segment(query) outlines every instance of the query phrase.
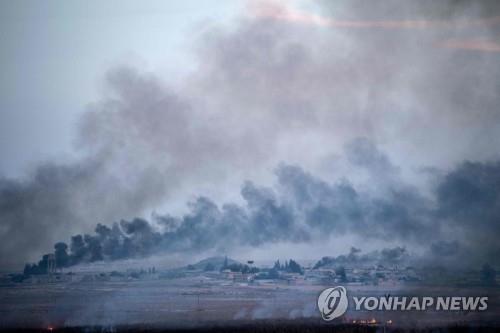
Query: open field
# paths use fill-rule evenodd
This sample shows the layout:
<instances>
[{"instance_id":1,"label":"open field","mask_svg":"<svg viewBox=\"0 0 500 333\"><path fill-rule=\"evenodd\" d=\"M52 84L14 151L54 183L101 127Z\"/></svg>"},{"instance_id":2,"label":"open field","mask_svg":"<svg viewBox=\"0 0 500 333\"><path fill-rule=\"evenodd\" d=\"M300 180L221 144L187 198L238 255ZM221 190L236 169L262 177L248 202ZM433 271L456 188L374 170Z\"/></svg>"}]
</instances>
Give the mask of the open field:
<instances>
[{"instance_id":1,"label":"open field","mask_svg":"<svg viewBox=\"0 0 500 333\"><path fill-rule=\"evenodd\" d=\"M253 284L237 283L202 276L174 279L157 279L115 282L105 281L46 283L40 284L20 284L0 287L0 297L1 329L18 328L80 327L85 326L114 327L125 325L135 325L168 328L182 327L189 328L242 325L261 320L293 322L307 321L317 324L323 324L315 303L319 292L327 286L313 285L291 285L284 283L269 283ZM453 288L414 286L377 287L373 286L347 286L350 295L381 295L440 296L444 295L465 296L489 296L488 310L480 312L431 312L382 312L354 311L352 303L346 315L334 323L364 323L368 326L407 327L422 327L455 324L498 326L500 321L500 290L496 288ZM368 324L373 318L377 324Z\"/></svg>"}]
</instances>

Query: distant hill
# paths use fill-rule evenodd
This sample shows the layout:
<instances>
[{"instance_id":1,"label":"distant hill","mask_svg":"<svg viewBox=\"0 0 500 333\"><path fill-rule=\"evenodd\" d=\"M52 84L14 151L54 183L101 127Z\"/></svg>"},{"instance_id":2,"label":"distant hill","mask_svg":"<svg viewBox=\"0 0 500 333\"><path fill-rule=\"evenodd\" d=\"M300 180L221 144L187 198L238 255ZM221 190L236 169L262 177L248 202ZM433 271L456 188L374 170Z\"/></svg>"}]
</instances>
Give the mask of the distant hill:
<instances>
[{"instance_id":1,"label":"distant hill","mask_svg":"<svg viewBox=\"0 0 500 333\"><path fill-rule=\"evenodd\" d=\"M213 257L210 257L202 260L192 265L195 269L200 269L202 270L210 264L215 270L219 270L223 267L225 260L226 257L222 256L217 256ZM229 258L227 258L227 264L229 265L233 264L237 264L241 265L241 263L233 259Z\"/></svg>"}]
</instances>

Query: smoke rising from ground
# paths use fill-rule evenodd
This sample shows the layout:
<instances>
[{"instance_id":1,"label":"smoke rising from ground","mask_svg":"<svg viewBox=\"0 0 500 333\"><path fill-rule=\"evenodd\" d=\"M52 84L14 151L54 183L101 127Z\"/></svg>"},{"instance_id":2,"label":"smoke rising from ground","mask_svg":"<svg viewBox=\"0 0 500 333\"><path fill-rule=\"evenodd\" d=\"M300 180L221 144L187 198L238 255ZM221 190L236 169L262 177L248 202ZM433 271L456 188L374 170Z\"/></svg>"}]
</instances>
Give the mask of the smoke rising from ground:
<instances>
[{"instance_id":1,"label":"smoke rising from ground","mask_svg":"<svg viewBox=\"0 0 500 333\"><path fill-rule=\"evenodd\" d=\"M324 26L266 16L245 16L232 28L205 31L194 46L199 68L182 82L173 83L136 69L119 67L106 74L108 89L101 100L90 105L78 124L75 146L80 158L65 165L52 161L38 166L24 179L0 179L1 266L33 259L51 250L51 245L76 233L90 232L98 222L102 224L96 234L67 243L75 261L110 259L148 255L156 251L190 251L277 242L306 242L351 232L370 239L395 239L412 244L434 244L435 253L447 253L464 248L473 249L472 261L493 257L498 248L499 177L498 148L500 143L499 58L494 52L442 47L448 40L478 38L495 43L500 27L493 18L500 16L498 5L488 1L471 4L462 1L387 3L377 7L357 1L322 5L322 17L355 20L432 20L447 23L430 25L424 29L401 26L363 28ZM133 217L143 216L166 202L178 202L208 189L217 196L194 199L184 217L158 216L151 223ZM429 186L415 168L438 170ZM234 186L248 179L256 181L244 183L238 196ZM284 162L275 172L276 186L269 170ZM109 228L103 225L125 219ZM478 24L463 24L464 18Z\"/></svg>"},{"instance_id":2,"label":"smoke rising from ground","mask_svg":"<svg viewBox=\"0 0 500 333\"><path fill-rule=\"evenodd\" d=\"M326 239L346 234L358 234L368 242L375 239L397 240L402 243L413 247L424 244L430 245L430 250L422 260L444 264L479 265L486 261L498 263L497 254L500 249L496 237L500 231L495 223L500 217L498 206L500 195L500 163L487 164L467 162L446 174L438 183L433 198L424 198L418 190L404 184L390 185L385 195L357 190L347 179L334 183L329 183L314 176L297 166L281 165L274 171L278 182L272 187L262 187L246 181L240 191L245 204L227 203L220 206L208 198L200 197L189 204L190 212L182 217L166 215L154 215L152 223L139 218L129 221L124 220L109 227L98 223L94 235L78 235L71 238L69 256L61 252L58 258L62 265L71 265L86 262L134 258L158 254L191 253L195 254L215 249L221 254L239 247L260 245L279 242L299 243L306 242L320 242ZM377 164L390 165L389 159L366 139L358 139L346 146L349 157L363 160L363 166ZM396 247L357 257L358 249L351 248L351 261L379 260L385 262L401 261L408 255L404 247Z\"/></svg>"}]
</instances>

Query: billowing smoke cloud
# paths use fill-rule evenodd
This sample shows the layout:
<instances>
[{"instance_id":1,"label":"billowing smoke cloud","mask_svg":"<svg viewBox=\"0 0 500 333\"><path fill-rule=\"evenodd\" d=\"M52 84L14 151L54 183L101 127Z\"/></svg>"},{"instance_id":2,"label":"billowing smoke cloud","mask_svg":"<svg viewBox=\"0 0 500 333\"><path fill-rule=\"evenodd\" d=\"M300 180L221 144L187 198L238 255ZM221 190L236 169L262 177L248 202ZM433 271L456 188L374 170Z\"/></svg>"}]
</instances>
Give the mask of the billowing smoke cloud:
<instances>
[{"instance_id":1,"label":"billowing smoke cloud","mask_svg":"<svg viewBox=\"0 0 500 333\"><path fill-rule=\"evenodd\" d=\"M66 164L44 163L23 179L0 179L1 266L34 259L42 252L49 252L52 243L76 233L90 232L98 222L103 224L96 235L76 239L68 246L75 261L119 258L147 255L158 250L183 251L287 241L299 242L351 232L368 238L397 239L406 242L459 242L459 248L478 247L476 253L489 257L496 246L498 207L498 165L486 160L498 160L500 121L498 92L500 88L500 61L494 52L442 47L447 39L496 38L498 31L498 2L428 1L396 5L391 1L380 7L357 1L323 4L321 15L328 20L395 21L390 24L315 25L306 20L290 20L271 15L243 18L232 28L204 32L193 49L199 61L197 71L183 81L167 84L153 74L120 67L107 74L108 93L84 113L78 125L76 145L78 159ZM214 201L205 198L195 199L185 217L157 217L150 223L133 217L144 215L166 203L174 203L204 192L214 193ZM449 171L455 164L461 166L436 180L430 189L411 170L423 167ZM263 188L247 182L236 199L234 187L245 179L270 184L269 171L281 162L287 163L276 170L278 184ZM339 163L339 153L347 141L345 164ZM423 20L431 24L395 24L407 20ZM360 184L358 170L365 172L368 182ZM128 220L107 229L104 224L122 219ZM373 146L375 141L388 154L383 154ZM437 245L436 253L446 249ZM235 203L220 205L224 200Z\"/></svg>"},{"instance_id":2,"label":"billowing smoke cloud","mask_svg":"<svg viewBox=\"0 0 500 333\"><path fill-rule=\"evenodd\" d=\"M206 197L200 197L190 204L190 212L181 218L169 216L154 215L152 222L137 218L130 221L123 220L108 227L98 223L94 235L78 235L71 238L68 264L139 257L162 253L198 253L209 250L217 249L221 252L244 246L254 246L278 242L298 243L319 240L346 234L357 234L367 240L380 239L395 239L411 246L429 243L431 250L423 260L440 262L479 265L484 261L498 262L496 255L500 249L499 243L494 241L499 232L497 222L500 217L499 164L465 163L449 173L440 180L432 198L426 199L416 190L402 184L390 185L390 195L380 197L375 194L356 189L346 180L331 184L313 176L297 166L281 165L274 171L279 182L272 188L259 187L250 182L244 183L240 192L245 204L227 203L221 207ZM408 259L408 253L402 246L358 256L359 249L353 248L347 258L339 257L334 260L338 263L345 259L351 263L372 262L396 263ZM365 139L358 139L345 146L350 158L361 152L366 157L361 164L377 164L392 165L387 157Z\"/></svg>"},{"instance_id":3,"label":"billowing smoke cloud","mask_svg":"<svg viewBox=\"0 0 500 333\"><path fill-rule=\"evenodd\" d=\"M416 259L411 257L407 250L403 247L385 248L381 250L376 250L365 254L359 249L352 246L350 252L346 255L340 255L336 257L324 257L315 264L314 268L319 268L327 266L333 267L337 266L348 267L358 267L361 265L400 265L404 264L408 265L411 261Z\"/></svg>"}]
</instances>

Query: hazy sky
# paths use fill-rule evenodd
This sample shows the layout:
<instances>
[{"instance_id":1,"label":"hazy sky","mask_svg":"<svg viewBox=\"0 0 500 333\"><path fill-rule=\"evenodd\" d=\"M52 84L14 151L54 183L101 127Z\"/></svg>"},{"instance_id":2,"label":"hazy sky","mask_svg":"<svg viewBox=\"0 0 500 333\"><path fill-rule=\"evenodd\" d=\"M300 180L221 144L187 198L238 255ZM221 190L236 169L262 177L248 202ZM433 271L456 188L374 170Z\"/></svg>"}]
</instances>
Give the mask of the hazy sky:
<instances>
[{"instance_id":1,"label":"hazy sky","mask_svg":"<svg viewBox=\"0 0 500 333\"><path fill-rule=\"evenodd\" d=\"M51 251L56 241L70 242L72 234L93 233L98 222L108 226L127 218L112 233L118 239L136 239L136 253L213 251L224 254L231 246L236 254L264 247L260 255L272 257L282 253L313 257L324 255L303 250L323 246L327 252L353 246L374 248L385 241L415 249L461 249L475 261L497 257L500 195L500 79L500 2L492 0L435 0L336 1L211 1L0 1L0 229L1 265L17 265ZM118 246L113 254L131 253ZM84 245L86 252L96 242ZM165 232L159 239L154 232Z\"/></svg>"},{"instance_id":2,"label":"hazy sky","mask_svg":"<svg viewBox=\"0 0 500 333\"><path fill-rule=\"evenodd\" d=\"M5 157L0 160L0 174L18 176L39 160L45 160L71 153L77 115L82 112L88 103L96 100L99 95L104 74L110 67L120 64L134 64L147 71L153 71L169 78L184 74L192 68L191 48L193 39L199 31L213 25L231 24L231 18L240 12L243 2L227 0L197 1L141 1L137 0L103 1L96 0L84 1L44 1L22 0L18 1L0 0L0 129L0 154Z\"/></svg>"}]
</instances>

